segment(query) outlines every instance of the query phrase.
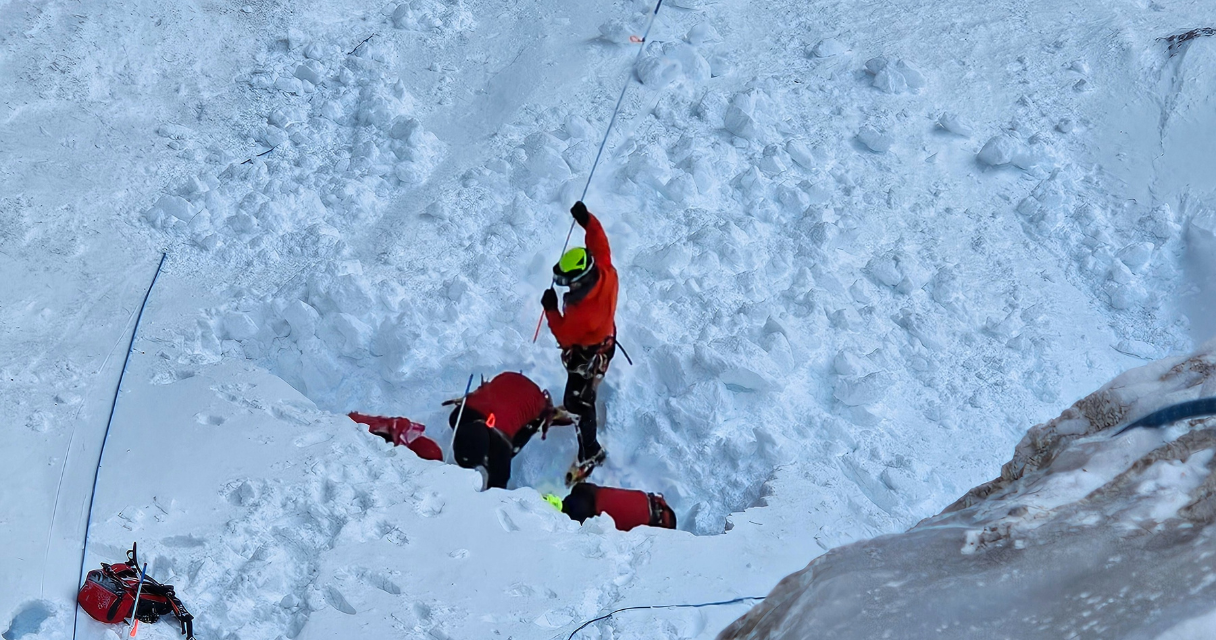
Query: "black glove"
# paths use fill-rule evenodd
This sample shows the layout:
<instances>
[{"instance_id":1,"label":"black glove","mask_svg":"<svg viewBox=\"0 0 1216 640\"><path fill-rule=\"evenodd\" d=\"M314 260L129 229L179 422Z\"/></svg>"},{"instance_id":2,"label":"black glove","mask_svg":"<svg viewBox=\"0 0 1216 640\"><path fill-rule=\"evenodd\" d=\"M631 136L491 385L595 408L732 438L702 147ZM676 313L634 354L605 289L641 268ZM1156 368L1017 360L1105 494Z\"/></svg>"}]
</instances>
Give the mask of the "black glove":
<instances>
[{"instance_id":1,"label":"black glove","mask_svg":"<svg viewBox=\"0 0 1216 640\"><path fill-rule=\"evenodd\" d=\"M589 220L589 212L583 201L577 201L570 210L571 214L579 225L585 228Z\"/></svg>"},{"instance_id":2,"label":"black glove","mask_svg":"<svg viewBox=\"0 0 1216 640\"><path fill-rule=\"evenodd\" d=\"M542 297L541 303L546 311L556 311L558 308L558 302L557 295L554 289L551 287L546 290Z\"/></svg>"}]
</instances>

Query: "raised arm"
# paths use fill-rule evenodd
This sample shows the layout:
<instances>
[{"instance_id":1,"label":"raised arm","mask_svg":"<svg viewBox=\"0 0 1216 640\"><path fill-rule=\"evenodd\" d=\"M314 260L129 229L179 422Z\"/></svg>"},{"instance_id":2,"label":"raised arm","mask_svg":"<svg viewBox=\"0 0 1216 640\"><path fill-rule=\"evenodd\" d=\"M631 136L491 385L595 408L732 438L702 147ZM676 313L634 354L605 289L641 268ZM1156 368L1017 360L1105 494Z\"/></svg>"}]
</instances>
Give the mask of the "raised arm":
<instances>
[{"instance_id":1,"label":"raised arm","mask_svg":"<svg viewBox=\"0 0 1216 640\"><path fill-rule=\"evenodd\" d=\"M588 251L597 263L606 267L612 267L610 244L601 224L595 216L588 211L584 203L578 201L570 210L575 219L585 230L585 243Z\"/></svg>"}]
</instances>

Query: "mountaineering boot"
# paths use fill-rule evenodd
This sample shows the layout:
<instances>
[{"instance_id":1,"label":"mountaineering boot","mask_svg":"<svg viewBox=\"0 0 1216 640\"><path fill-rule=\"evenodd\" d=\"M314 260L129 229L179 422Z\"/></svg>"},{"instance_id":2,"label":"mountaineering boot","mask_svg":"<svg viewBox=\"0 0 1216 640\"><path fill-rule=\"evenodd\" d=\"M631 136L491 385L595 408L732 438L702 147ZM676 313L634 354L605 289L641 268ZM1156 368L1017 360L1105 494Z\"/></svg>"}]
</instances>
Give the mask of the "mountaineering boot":
<instances>
[{"instance_id":1,"label":"mountaineering boot","mask_svg":"<svg viewBox=\"0 0 1216 640\"><path fill-rule=\"evenodd\" d=\"M566 474L565 483L567 488L583 482L588 478L595 468L603 464L606 457L606 452L602 447L596 453L586 460L581 460L575 463Z\"/></svg>"}]
</instances>

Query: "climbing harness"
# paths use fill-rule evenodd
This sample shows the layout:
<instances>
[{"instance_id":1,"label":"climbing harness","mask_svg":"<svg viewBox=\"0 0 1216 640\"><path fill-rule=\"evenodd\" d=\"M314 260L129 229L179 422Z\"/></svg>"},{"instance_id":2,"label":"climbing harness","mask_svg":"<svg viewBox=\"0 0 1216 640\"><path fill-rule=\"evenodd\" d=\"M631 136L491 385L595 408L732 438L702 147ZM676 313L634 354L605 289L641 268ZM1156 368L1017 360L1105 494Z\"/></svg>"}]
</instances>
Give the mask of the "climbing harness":
<instances>
[{"instance_id":1,"label":"climbing harness","mask_svg":"<svg viewBox=\"0 0 1216 640\"><path fill-rule=\"evenodd\" d=\"M568 371L588 380L604 377L617 346L615 336L610 336L602 342L594 345L575 345L562 351L561 357L563 365Z\"/></svg>"},{"instance_id":2,"label":"climbing harness","mask_svg":"<svg viewBox=\"0 0 1216 640\"><path fill-rule=\"evenodd\" d=\"M601 158L611 132L615 125L628 88L632 83L637 65L641 60L648 43L648 36L653 26L664 0L658 0L649 18L642 36L636 40L632 35L630 41L641 45L633 66L629 69L629 74L615 104L609 123L595 157L579 201L585 200L590 185ZM572 221L562 248L562 256L566 254L576 221ZM533 343L537 341L544 318L543 311L537 323L534 334Z\"/></svg>"}]
</instances>

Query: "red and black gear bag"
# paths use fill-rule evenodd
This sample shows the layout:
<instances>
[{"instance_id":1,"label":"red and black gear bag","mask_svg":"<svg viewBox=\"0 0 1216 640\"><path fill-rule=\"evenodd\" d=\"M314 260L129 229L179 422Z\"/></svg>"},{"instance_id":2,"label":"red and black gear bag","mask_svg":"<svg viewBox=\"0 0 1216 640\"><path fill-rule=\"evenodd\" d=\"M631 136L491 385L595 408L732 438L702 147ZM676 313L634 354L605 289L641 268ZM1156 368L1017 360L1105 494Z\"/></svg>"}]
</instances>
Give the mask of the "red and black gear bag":
<instances>
[{"instance_id":1,"label":"red and black gear bag","mask_svg":"<svg viewBox=\"0 0 1216 640\"><path fill-rule=\"evenodd\" d=\"M90 571L78 595L78 602L82 609L93 618L104 623L120 623L131 617L133 608L135 617L146 623L156 623L161 616L172 613L179 621L182 633L189 640L193 640L192 623L193 617L176 596L172 585L162 584L145 575L140 590L140 577L135 544L127 553L127 563L112 564L101 563L101 569ZM137 607L134 599L139 592L139 601Z\"/></svg>"}]
</instances>

